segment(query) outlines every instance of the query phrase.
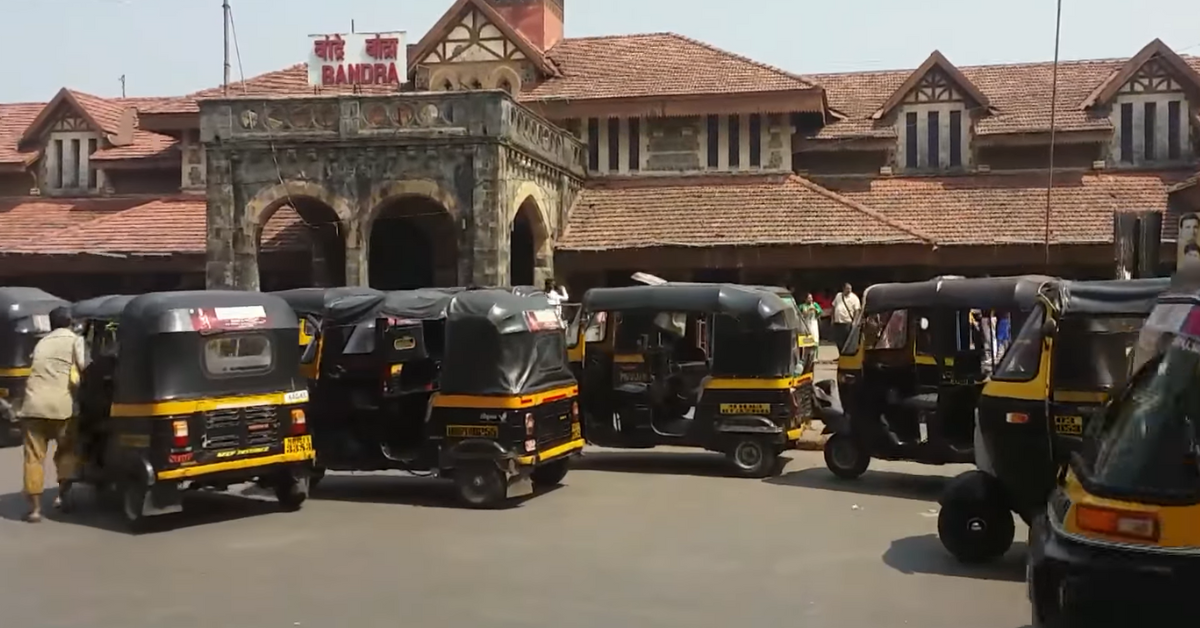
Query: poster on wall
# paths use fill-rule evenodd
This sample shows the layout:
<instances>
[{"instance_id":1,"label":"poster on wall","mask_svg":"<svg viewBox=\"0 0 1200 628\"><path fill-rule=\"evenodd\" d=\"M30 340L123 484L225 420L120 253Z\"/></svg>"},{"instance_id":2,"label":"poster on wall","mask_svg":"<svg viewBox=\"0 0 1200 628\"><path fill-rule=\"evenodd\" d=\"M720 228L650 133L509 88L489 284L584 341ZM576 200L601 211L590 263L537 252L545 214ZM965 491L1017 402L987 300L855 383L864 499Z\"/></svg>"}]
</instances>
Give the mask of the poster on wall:
<instances>
[{"instance_id":1,"label":"poster on wall","mask_svg":"<svg viewBox=\"0 0 1200 628\"><path fill-rule=\"evenodd\" d=\"M1178 225L1177 248L1177 270L1182 267L1185 260L1200 261L1200 215L1193 213L1185 213L1180 217Z\"/></svg>"}]
</instances>

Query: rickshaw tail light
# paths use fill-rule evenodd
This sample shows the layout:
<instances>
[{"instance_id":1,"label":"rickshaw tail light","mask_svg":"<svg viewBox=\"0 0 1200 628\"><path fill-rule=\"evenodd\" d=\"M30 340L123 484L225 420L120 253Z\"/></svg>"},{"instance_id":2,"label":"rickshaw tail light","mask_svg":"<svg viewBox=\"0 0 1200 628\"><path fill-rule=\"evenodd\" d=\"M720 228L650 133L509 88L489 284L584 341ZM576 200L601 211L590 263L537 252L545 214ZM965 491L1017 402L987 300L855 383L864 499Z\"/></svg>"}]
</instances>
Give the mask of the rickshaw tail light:
<instances>
[{"instance_id":1,"label":"rickshaw tail light","mask_svg":"<svg viewBox=\"0 0 1200 628\"><path fill-rule=\"evenodd\" d=\"M1030 419L1029 415L1025 413L1013 413L1011 412L1006 414L1006 422L1012 424L1025 424L1029 423Z\"/></svg>"},{"instance_id":2,"label":"rickshaw tail light","mask_svg":"<svg viewBox=\"0 0 1200 628\"><path fill-rule=\"evenodd\" d=\"M304 410L299 408L291 410L291 432L294 434L304 434L306 431L306 416Z\"/></svg>"},{"instance_id":3,"label":"rickshaw tail light","mask_svg":"<svg viewBox=\"0 0 1200 628\"><path fill-rule=\"evenodd\" d=\"M176 420L172 422L173 430L173 443L175 447L180 448L187 447L189 444L189 439L188 422L185 420Z\"/></svg>"},{"instance_id":4,"label":"rickshaw tail light","mask_svg":"<svg viewBox=\"0 0 1200 628\"><path fill-rule=\"evenodd\" d=\"M1156 514L1131 512L1099 507L1081 505L1076 507L1075 517L1077 526L1083 530L1119 537L1148 541L1157 541L1160 535L1159 522Z\"/></svg>"},{"instance_id":5,"label":"rickshaw tail light","mask_svg":"<svg viewBox=\"0 0 1200 628\"><path fill-rule=\"evenodd\" d=\"M533 435L535 428L535 421L533 413L526 413L524 421L526 435Z\"/></svg>"},{"instance_id":6,"label":"rickshaw tail light","mask_svg":"<svg viewBox=\"0 0 1200 628\"><path fill-rule=\"evenodd\" d=\"M571 408L572 418L578 421L579 415L579 407L577 402L573 402Z\"/></svg>"},{"instance_id":7,"label":"rickshaw tail light","mask_svg":"<svg viewBox=\"0 0 1200 628\"><path fill-rule=\"evenodd\" d=\"M524 447L526 452L532 452L536 450L536 440L532 439L524 441Z\"/></svg>"}]
</instances>

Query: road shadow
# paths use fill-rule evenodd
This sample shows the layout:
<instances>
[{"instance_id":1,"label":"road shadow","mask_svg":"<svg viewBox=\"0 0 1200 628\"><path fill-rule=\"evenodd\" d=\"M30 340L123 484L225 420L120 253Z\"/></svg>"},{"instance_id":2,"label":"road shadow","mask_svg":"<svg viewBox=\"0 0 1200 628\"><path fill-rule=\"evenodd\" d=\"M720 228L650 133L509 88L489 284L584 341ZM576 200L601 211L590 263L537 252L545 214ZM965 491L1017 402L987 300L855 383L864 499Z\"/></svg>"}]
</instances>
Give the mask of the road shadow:
<instances>
[{"instance_id":1,"label":"road shadow","mask_svg":"<svg viewBox=\"0 0 1200 628\"><path fill-rule=\"evenodd\" d=\"M1017 540L1003 557L991 563L972 565L960 563L944 548L936 535L930 534L894 540L882 557L883 563L904 574L927 574L987 580L1013 582L1025 582L1026 543Z\"/></svg>"},{"instance_id":2,"label":"road shadow","mask_svg":"<svg viewBox=\"0 0 1200 628\"><path fill-rule=\"evenodd\" d=\"M153 534L278 513L282 514L281 508L274 499L267 500L244 494L236 489L230 492L198 491L185 493L183 500L183 512L157 516L150 519L147 525L135 534ZM104 503L90 486L79 486L72 489L70 512L59 512L50 507L58 488L48 489L43 495L43 515L47 520L69 525L88 527L116 533L133 534L119 510L119 506ZM12 493L0 496L0 518L20 522L27 511L27 503L22 493Z\"/></svg>"},{"instance_id":3,"label":"road shadow","mask_svg":"<svg viewBox=\"0 0 1200 628\"><path fill-rule=\"evenodd\" d=\"M858 479L850 480L839 478L824 467L812 467L786 473L763 481L771 484L904 499L937 502L952 477L900 473L889 471L868 471Z\"/></svg>"},{"instance_id":4,"label":"road shadow","mask_svg":"<svg viewBox=\"0 0 1200 628\"><path fill-rule=\"evenodd\" d=\"M733 475L726 458L716 453L700 451L689 452L638 450L634 451L588 451L578 458L572 461L572 469L622 473L684 475L707 477L729 477Z\"/></svg>"},{"instance_id":5,"label":"road shadow","mask_svg":"<svg viewBox=\"0 0 1200 628\"><path fill-rule=\"evenodd\" d=\"M387 504L429 508L459 509L466 508L457 499L452 481L446 479L364 474L336 474L330 473L323 478L318 486L310 493L310 499L345 502ZM513 500L505 509L520 507L529 499L549 494L562 487L555 486L535 489L533 495ZM563 485L570 485L569 474Z\"/></svg>"}]
</instances>

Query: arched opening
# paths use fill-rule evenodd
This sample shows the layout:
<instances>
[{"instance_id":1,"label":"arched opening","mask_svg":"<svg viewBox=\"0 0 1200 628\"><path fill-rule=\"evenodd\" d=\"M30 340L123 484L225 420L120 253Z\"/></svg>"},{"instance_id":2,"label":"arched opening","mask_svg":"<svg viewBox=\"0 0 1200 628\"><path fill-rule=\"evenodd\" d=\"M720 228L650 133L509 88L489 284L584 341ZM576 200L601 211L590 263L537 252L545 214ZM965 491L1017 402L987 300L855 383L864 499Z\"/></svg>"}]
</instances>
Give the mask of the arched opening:
<instances>
[{"instance_id":1,"label":"arched opening","mask_svg":"<svg viewBox=\"0 0 1200 628\"><path fill-rule=\"evenodd\" d=\"M274 209L268 208L264 214L270 216L259 230L258 239L260 284L262 291L269 291L311 286L329 287L346 285L346 253L343 227L335 210L324 202L308 196L291 196Z\"/></svg>"},{"instance_id":2,"label":"arched opening","mask_svg":"<svg viewBox=\"0 0 1200 628\"><path fill-rule=\"evenodd\" d=\"M549 278L547 247L548 234L538 206L533 197L528 197L520 205L513 219L510 234L509 282L511 286L528 285L541 286L545 279Z\"/></svg>"},{"instance_id":3,"label":"arched opening","mask_svg":"<svg viewBox=\"0 0 1200 628\"><path fill-rule=\"evenodd\" d=\"M440 202L425 196L402 196L385 202L378 210L370 227L368 271L370 287L383 290L399 290L435 286L458 286L457 229L449 212Z\"/></svg>"}]
</instances>

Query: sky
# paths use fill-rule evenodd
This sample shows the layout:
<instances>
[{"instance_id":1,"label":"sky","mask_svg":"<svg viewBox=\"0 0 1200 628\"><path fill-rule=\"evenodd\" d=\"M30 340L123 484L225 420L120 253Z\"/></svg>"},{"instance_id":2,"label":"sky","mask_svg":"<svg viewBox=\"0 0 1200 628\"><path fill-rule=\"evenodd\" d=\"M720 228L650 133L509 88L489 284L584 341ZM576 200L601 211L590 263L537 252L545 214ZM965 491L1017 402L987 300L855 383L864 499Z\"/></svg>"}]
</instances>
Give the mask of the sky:
<instances>
[{"instance_id":1,"label":"sky","mask_svg":"<svg viewBox=\"0 0 1200 628\"><path fill-rule=\"evenodd\" d=\"M1006 0L1002 2L935 0L902 2L892 0L565 0L567 37L674 31L797 73L915 68L936 48L958 65L1052 60L1054 51L1055 0ZM128 96L164 96L184 94L222 83L222 0L0 0L0 19L9 42L8 62L0 66L0 102L48 101L63 86L103 96L121 96L121 75L125 75ZM409 44L417 42L454 0L231 0L240 61L234 60L233 79L285 67L306 60L308 33L349 32L352 19L358 31L406 31ZM1063 0L1061 59L1129 57L1157 36L1181 54L1200 54L1200 1L1188 0Z\"/></svg>"}]
</instances>

